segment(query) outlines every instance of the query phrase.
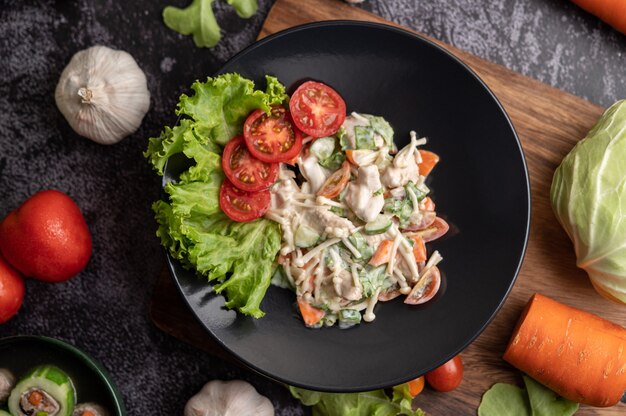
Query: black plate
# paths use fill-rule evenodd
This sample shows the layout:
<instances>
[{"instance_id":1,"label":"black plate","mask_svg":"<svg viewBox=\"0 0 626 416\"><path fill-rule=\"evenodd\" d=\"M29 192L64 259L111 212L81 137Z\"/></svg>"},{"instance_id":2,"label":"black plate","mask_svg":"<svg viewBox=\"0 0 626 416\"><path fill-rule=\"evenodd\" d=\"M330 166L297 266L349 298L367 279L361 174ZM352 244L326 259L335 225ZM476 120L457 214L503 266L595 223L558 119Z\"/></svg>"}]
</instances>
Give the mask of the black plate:
<instances>
[{"instance_id":1,"label":"black plate","mask_svg":"<svg viewBox=\"0 0 626 416\"><path fill-rule=\"evenodd\" d=\"M56 339L39 336L14 336L0 339L0 368L7 368L19 379L22 375L35 366L50 364L58 367L67 373L74 383L77 394L78 403L93 402L100 404L114 416L122 416L126 415L121 395L102 366L90 357L72 345Z\"/></svg>"},{"instance_id":2,"label":"black plate","mask_svg":"<svg viewBox=\"0 0 626 416\"><path fill-rule=\"evenodd\" d=\"M502 305L516 278L526 247L530 216L529 184L523 153L511 123L497 100L481 80L459 60L431 42L408 32L379 24L343 21L315 23L281 32L254 44L230 60L219 73L237 72L264 86L264 74L276 75L291 91L303 80L313 79L325 82L337 90L345 100L349 110L384 116L394 126L398 147L407 144L411 128L430 139L427 147L442 157L429 182L439 212L452 225L448 237L430 244L430 249L438 249L445 258L440 267L444 276L444 286L436 298L422 306L407 306L399 299L376 306L376 321L347 330L332 328L313 330L305 328L293 312L294 295L290 292L272 286L261 305L267 316L257 320L224 310L222 297L214 295L205 280L183 269L178 262L169 259L170 269L192 311L218 342L250 367L269 377L293 385L327 391L363 391L399 384L429 371L461 351L480 334ZM181 167L172 162L167 168L166 181L174 177Z\"/></svg>"}]
</instances>

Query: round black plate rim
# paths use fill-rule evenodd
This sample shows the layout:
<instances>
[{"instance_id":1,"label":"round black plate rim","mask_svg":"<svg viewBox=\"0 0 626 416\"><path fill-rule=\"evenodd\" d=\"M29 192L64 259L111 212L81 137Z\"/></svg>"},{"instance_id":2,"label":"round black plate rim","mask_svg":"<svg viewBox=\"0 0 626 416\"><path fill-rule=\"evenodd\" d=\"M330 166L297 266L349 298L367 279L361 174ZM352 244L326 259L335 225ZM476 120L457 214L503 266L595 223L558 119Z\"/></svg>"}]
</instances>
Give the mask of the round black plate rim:
<instances>
[{"instance_id":1,"label":"round black plate rim","mask_svg":"<svg viewBox=\"0 0 626 416\"><path fill-rule=\"evenodd\" d=\"M517 280L527 249L530 231L531 219L531 190L527 162L516 130L503 106L488 86L466 63L438 44L416 33L386 24L351 20L330 20L304 24L282 30L266 37L252 44L236 54L227 61L220 70L216 71L214 75L224 74L223 68L241 56L278 38L297 32L313 28L332 26L353 26L368 27L393 32L422 42L429 46L437 49L470 74L482 87L496 104L501 114L506 121L512 133L522 161L527 202L526 207L528 214L525 225L523 246L511 282L497 307L491 315L474 335L466 340L457 350L432 365L432 369L436 368L452 358L468 347L486 328L494 319L504 304ZM190 301L185 294L184 290L176 276L174 265L175 261L165 249L167 263L170 274L180 295L196 320L211 337L237 360L259 374L276 381L297 387L319 391L338 393L370 391L401 384L421 375L417 374L413 377L399 379L388 384L374 384L365 388L356 389L352 387L338 388L320 385L316 386L303 384L295 380L290 380L284 377L277 376L243 358L229 347L205 325L201 318L195 311ZM164 177L162 183L163 188L168 180ZM167 162L163 170L167 170Z\"/></svg>"},{"instance_id":2,"label":"round black plate rim","mask_svg":"<svg viewBox=\"0 0 626 416\"><path fill-rule=\"evenodd\" d=\"M127 414L123 403L121 399L121 394L112 381L111 377L101 364L95 359L91 357L84 352L73 345L59 339L45 336L33 335L17 335L0 338L0 346L7 345L16 342L28 342L50 344L70 352L98 375L108 388L112 400L115 405L114 414L121 416Z\"/></svg>"}]
</instances>

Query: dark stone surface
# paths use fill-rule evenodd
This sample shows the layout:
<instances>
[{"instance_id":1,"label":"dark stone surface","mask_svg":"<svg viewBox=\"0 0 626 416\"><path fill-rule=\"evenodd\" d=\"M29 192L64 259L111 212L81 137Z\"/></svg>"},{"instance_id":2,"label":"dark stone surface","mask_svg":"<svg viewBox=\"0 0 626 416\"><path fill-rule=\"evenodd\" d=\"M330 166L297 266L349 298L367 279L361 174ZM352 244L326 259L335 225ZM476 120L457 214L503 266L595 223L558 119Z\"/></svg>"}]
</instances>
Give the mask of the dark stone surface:
<instances>
[{"instance_id":1,"label":"dark stone surface","mask_svg":"<svg viewBox=\"0 0 626 416\"><path fill-rule=\"evenodd\" d=\"M94 255L87 269L74 280L53 286L28 280L24 307L16 318L0 327L0 336L19 334L42 334L67 340L100 360L110 371L124 395L130 415L179 415L185 403L207 380L241 378L251 382L274 402L278 415L304 415L304 411L282 387L253 374L224 363L161 333L151 323L147 312L152 289L163 263L163 254L154 235L155 226L149 206L159 195L159 180L142 157L147 137L158 134L164 124L173 123L176 99L194 80L211 74L232 55L253 41L273 0L260 0L259 14L247 21L240 20L224 2L216 2L216 14L224 30L222 43L212 50L195 48L191 40L168 30L161 22L161 10L166 4L185 5L186 0L40 0L0 0L0 215L4 215L38 190L53 188L69 193L83 209L94 238ZM405 25L605 106L626 95L626 78L622 77L626 38L564 0L505 0L482 2L467 0L370 0L360 6ZM76 136L56 108L53 95L60 72L74 53L96 43L130 51L147 75L152 98L151 109L138 132L115 146L104 147Z\"/></svg>"}]
</instances>

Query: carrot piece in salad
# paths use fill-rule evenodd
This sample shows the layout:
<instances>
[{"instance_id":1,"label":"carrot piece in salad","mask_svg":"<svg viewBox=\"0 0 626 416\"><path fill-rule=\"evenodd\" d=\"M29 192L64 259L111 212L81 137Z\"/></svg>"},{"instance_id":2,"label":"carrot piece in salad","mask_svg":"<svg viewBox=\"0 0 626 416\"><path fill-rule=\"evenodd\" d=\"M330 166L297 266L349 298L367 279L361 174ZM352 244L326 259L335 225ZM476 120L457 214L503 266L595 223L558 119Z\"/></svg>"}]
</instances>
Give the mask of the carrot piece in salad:
<instances>
[{"instance_id":1,"label":"carrot piece in salad","mask_svg":"<svg viewBox=\"0 0 626 416\"><path fill-rule=\"evenodd\" d=\"M427 176L432 170L439 161L440 160L438 155L432 152L425 150L420 149L419 152L421 156L422 162L418 164L419 174L423 176Z\"/></svg>"},{"instance_id":2,"label":"carrot piece in salad","mask_svg":"<svg viewBox=\"0 0 626 416\"><path fill-rule=\"evenodd\" d=\"M416 261L421 262L426 261L427 257L426 247L423 238L419 235L415 235L410 238L414 241L413 248L413 253Z\"/></svg>"},{"instance_id":3,"label":"carrot piece in salad","mask_svg":"<svg viewBox=\"0 0 626 416\"><path fill-rule=\"evenodd\" d=\"M393 240L383 240L378 247L376 251L370 260L369 264L375 267L389 262L391 257L391 249L393 245Z\"/></svg>"},{"instance_id":4,"label":"carrot piece in salad","mask_svg":"<svg viewBox=\"0 0 626 416\"><path fill-rule=\"evenodd\" d=\"M322 310L314 307L307 302L299 296L297 300L300 312L304 321L307 326L311 326L315 325L320 322L323 317L325 316L325 312Z\"/></svg>"}]
</instances>

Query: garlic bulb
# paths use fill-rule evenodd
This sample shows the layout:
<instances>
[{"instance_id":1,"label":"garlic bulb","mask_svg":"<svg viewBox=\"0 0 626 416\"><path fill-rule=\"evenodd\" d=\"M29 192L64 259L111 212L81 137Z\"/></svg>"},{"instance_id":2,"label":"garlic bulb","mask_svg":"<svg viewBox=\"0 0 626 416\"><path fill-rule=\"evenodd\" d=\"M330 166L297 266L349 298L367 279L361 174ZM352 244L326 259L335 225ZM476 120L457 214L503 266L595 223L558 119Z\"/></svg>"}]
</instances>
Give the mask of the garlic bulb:
<instances>
[{"instance_id":1,"label":"garlic bulb","mask_svg":"<svg viewBox=\"0 0 626 416\"><path fill-rule=\"evenodd\" d=\"M269 399L259 394L253 386L244 381L239 380L225 381L215 380L208 383L194 396L187 402L183 416L274 416L274 408Z\"/></svg>"},{"instance_id":2,"label":"garlic bulb","mask_svg":"<svg viewBox=\"0 0 626 416\"><path fill-rule=\"evenodd\" d=\"M130 54L103 46L93 46L74 55L62 73L55 92L55 98L57 106L72 128L79 134L101 144L114 144L138 129L150 105L150 96L145 75Z\"/></svg>"},{"instance_id":3,"label":"garlic bulb","mask_svg":"<svg viewBox=\"0 0 626 416\"><path fill-rule=\"evenodd\" d=\"M14 386L16 381L14 376L8 369L0 368L0 403L3 403L9 396Z\"/></svg>"}]
</instances>

